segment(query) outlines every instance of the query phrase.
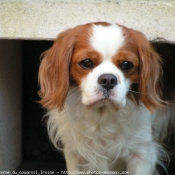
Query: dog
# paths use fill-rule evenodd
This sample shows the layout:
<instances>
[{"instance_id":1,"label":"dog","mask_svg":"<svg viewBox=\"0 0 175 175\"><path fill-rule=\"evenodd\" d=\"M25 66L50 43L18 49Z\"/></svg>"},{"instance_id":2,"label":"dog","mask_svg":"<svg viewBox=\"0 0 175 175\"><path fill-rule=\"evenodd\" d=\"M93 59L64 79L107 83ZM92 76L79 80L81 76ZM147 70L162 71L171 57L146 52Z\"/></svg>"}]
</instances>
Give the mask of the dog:
<instances>
[{"instance_id":1,"label":"dog","mask_svg":"<svg viewBox=\"0 0 175 175\"><path fill-rule=\"evenodd\" d=\"M120 173L134 175L149 175L158 174L156 167L160 165L165 168L164 161L168 156L162 144L167 135L174 111L169 102L173 100L166 98L166 93L164 93L165 85L163 81L162 59L151 46L145 35L140 32L118 24L103 22L94 22L75 27L67 30L59 34L52 47L43 53L38 75L39 79L40 89L39 93L41 98L40 103L48 111L46 115L49 116L47 121L48 135L54 146L59 150L61 141L63 145L63 150L66 161L67 169L68 174L113 174Z\"/></svg>"}]
</instances>

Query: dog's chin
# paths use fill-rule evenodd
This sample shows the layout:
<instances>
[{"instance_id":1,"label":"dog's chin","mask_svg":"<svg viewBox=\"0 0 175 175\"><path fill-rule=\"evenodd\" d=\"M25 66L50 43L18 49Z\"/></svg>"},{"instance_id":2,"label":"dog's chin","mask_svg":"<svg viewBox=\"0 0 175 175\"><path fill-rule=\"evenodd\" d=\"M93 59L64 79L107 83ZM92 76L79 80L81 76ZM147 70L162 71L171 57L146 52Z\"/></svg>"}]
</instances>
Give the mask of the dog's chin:
<instances>
[{"instance_id":1,"label":"dog's chin","mask_svg":"<svg viewBox=\"0 0 175 175\"><path fill-rule=\"evenodd\" d=\"M88 104L84 105L88 108L91 109L91 108L93 109L97 108L95 109L105 109L105 108L112 111L118 111L121 106L121 105L116 102L113 100L109 98L102 98L100 99L95 99Z\"/></svg>"}]
</instances>

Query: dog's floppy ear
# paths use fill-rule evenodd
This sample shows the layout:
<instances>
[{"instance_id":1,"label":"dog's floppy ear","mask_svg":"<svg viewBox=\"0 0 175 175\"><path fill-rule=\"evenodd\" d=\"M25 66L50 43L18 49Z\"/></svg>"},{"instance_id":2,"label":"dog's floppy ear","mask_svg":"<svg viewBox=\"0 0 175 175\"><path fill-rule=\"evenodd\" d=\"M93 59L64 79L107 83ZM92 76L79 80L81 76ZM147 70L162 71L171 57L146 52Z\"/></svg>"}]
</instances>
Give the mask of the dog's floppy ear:
<instances>
[{"instance_id":1,"label":"dog's floppy ear","mask_svg":"<svg viewBox=\"0 0 175 175\"><path fill-rule=\"evenodd\" d=\"M67 95L69 87L69 66L70 64L73 51L75 42L76 42L76 35L74 29L70 29L66 31L61 33L55 41L52 47L41 55L43 58L40 65L38 78L39 78L40 89L39 94L41 98L40 103L44 108L50 109L57 108L61 110L63 108L65 99Z\"/></svg>"},{"instance_id":2,"label":"dog's floppy ear","mask_svg":"<svg viewBox=\"0 0 175 175\"><path fill-rule=\"evenodd\" d=\"M140 62L140 77L139 86L140 98L144 105L151 111L153 111L156 107L161 108L166 106L166 102L162 100L162 87L161 83L162 75L162 60L158 54L156 53L147 39L142 33L135 31L136 33L135 38L136 36L137 42L138 51Z\"/></svg>"}]
</instances>

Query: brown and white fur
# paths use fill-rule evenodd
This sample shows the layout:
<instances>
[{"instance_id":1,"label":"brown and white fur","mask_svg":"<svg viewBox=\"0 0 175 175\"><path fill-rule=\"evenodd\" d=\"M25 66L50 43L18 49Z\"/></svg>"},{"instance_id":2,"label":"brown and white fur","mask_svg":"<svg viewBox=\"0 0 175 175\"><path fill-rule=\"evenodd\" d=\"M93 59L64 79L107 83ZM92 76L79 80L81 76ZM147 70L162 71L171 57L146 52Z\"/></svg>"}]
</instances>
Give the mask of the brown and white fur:
<instances>
[{"instance_id":1,"label":"brown and white fur","mask_svg":"<svg viewBox=\"0 0 175 175\"><path fill-rule=\"evenodd\" d=\"M63 143L64 147L63 149L69 173L81 171L98 171L103 174L107 171L121 170L121 167L128 171L130 175L152 175L157 173L156 168L156 164L162 164L161 160L166 157L165 149L161 146L161 142L166 135L170 120L170 109L167 102L164 99L162 77L162 62L160 57L153 49L144 35L140 32L120 25L103 22L97 22L78 26L60 33L58 37L51 48L43 54L43 59L40 66L39 73L39 81L41 88L40 93L41 99L40 103L48 110L48 119L47 124L49 136L55 147L59 150L59 140Z\"/></svg>"}]
</instances>

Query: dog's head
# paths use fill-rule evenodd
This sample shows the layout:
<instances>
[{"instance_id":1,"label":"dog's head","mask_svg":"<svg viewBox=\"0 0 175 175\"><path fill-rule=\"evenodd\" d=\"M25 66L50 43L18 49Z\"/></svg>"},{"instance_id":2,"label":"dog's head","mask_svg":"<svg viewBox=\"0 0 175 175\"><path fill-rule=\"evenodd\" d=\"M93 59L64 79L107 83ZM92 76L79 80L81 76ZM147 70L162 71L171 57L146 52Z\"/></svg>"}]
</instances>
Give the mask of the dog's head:
<instances>
[{"instance_id":1,"label":"dog's head","mask_svg":"<svg viewBox=\"0 0 175 175\"><path fill-rule=\"evenodd\" d=\"M70 84L73 83L81 89L81 100L83 105L93 107L93 106L100 107L109 103L116 109L125 105L127 97L137 103L142 102L149 110L153 110L158 107L163 107L164 105L161 99L160 80L162 72L161 71L161 60L157 53L152 48L145 36L139 32L120 25L101 22L96 22L78 26L72 29L62 32L58 37L51 48L43 54L43 59L40 66L39 73L39 80L41 88L40 93L42 99L40 102L44 107L49 109L56 108L62 109L64 105L65 100L68 93Z\"/></svg>"}]
</instances>

